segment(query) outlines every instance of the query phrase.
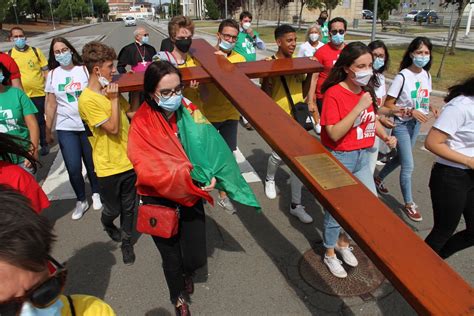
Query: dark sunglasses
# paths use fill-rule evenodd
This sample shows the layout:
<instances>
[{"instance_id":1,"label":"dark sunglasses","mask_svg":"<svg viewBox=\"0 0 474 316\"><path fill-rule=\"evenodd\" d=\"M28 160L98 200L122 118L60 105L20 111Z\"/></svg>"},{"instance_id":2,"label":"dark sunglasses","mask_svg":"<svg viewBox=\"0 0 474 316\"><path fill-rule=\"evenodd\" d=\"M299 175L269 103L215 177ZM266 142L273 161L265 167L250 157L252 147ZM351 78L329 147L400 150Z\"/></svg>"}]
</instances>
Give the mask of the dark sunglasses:
<instances>
[{"instance_id":1,"label":"dark sunglasses","mask_svg":"<svg viewBox=\"0 0 474 316\"><path fill-rule=\"evenodd\" d=\"M338 32L341 36L342 35L345 33L345 30L341 29L337 30L331 30L330 33L332 35L336 35Z\"/></svg>"},{"instance_id":2,"label":"dark sunglasses","mask_svg":"<svg viewBox=\"0 0 474 316\"><path fill-rule=\"evenodd\" d=\"M24 296L15 298L9 301L0 304L0 316L16 316L20 314L23 304L27 301L37 308L45 308L53 304L58 299L64 288L67 274L66 268L51 257L47 258L57 269L54 275L28 291Z\"/></svg>"}]
</instances>

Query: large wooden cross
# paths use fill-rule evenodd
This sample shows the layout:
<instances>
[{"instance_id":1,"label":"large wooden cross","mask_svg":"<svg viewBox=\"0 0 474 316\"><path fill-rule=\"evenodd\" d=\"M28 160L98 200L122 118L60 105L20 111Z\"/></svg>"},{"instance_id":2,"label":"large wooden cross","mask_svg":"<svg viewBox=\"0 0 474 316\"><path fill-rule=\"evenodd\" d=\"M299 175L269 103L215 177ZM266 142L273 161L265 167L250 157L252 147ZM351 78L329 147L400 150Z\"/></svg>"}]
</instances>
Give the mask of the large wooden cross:
<instances>
[{"instance_id":1,"label":"large wooden cross","mask_svg":"<svg viewBox=\"0 0 474 316\"><path fill-rule=\"evenodd\" d=\"M214 82L274 150L280 155L318 200L335 218L418 313L440 315L474 315L474 291L447 263L442 260L399 218L383 203L359 181L312 136L302 128L269 97L248 79L299 73L318 72L322 70L321 64L306 58L282 59L236 64L229 63L226 58L214 54L215 49L202 39L194 39L190 53L200 62L201 66L181 69L184 81L197 80L201 82ZM144 74L124 74L118 80L121 92L142 90Z\"/></svg>"}]
</instances>

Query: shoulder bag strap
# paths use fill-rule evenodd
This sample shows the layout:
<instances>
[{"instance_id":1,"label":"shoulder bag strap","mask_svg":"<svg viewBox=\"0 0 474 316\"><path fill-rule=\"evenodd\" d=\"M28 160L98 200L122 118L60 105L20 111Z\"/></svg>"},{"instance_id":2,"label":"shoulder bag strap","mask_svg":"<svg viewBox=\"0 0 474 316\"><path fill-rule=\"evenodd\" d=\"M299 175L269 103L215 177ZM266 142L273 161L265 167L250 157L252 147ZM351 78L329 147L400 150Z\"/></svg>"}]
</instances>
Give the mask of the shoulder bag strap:
<instances>
[{"instance_id":1,"label":"shoulder bag strap","mask_svg":"<svg viewBox=\"0 0 474 316\"><path fill-rule=\"evenodd\" d=\"M287 82L285 77L284 76L280 76L281 81L285 91L289 104L290 104L293 116L295 115L296 111L296 109L293 100L291 96Z\"/></svg>"},{"instance_id":2,"label":"shoulder bag strap","mask_svg":"<svg viewBox=\"0 0 474 316\"><path fill-rule=\"evenodd\" d=\"M403 73L399 72L401 73L398 74L402 76L402 84L399 92L395 100L396 102L399 99L403 90L405 82L405 75L404 77Z\"/></svg>"},{"instance_id":3,"label":"shoulder bag strap","mask_svg":"<svg viewBox=\"0 0 474 316\"><path fill-rule=\"evenodd\" d=\"M70 308L72 316L76 316L76 313L72 298L70 295L68 295L66 296L69 303Z\"/></svg>"}]
</instances>

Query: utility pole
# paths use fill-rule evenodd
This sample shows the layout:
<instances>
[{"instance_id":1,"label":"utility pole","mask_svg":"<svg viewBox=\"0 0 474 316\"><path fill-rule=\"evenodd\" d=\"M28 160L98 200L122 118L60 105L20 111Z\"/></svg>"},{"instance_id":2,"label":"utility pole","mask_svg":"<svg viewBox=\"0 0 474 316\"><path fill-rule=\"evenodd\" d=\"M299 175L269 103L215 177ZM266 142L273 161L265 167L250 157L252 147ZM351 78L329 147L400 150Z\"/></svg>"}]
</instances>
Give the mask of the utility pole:
<instances>
[{"instance_id":1,"label":"utility pole","mask_svg":"<svg viewBox=\"0 0 474 316\"><path fill-rule=\"evenodd\" d=\"M228 2L229 1L225 0L225 14L224 18L227 19L228 13Z\"/></svg>"},{"instance_id":2,"label":"utility pole","mask_svg":"<svg viewBox=\"0 0 474 316\"><path fill-rule=\"evenodd\" d=\"M374 0L374 4L372 26L371 41L375 41L376 33L377 16L378 14L378 0Z\"/></svg>"},{"instance_id":3,"label":"utility pole","mask_svg":"<svg viewBox=\"0 0 474 316\"><path fill-rule=\"evenodd\" d=\"M72 9L71 2L69 2L70 11L71 19L72 24L74 25L73 14Z\"/></svg>"},{"instance_id":4,"label":"utility pole","mask_svg":"<svg viewBox=\"0 0 474 316\"><path fill-rule=\"evenodd\" d=\"M470 8L467 23L466 28L465 37L468 37L470 30L471 26L471 22L473 14L474 6L474 1L471 0L470 3Z\"/></svg>"}]
</instances>

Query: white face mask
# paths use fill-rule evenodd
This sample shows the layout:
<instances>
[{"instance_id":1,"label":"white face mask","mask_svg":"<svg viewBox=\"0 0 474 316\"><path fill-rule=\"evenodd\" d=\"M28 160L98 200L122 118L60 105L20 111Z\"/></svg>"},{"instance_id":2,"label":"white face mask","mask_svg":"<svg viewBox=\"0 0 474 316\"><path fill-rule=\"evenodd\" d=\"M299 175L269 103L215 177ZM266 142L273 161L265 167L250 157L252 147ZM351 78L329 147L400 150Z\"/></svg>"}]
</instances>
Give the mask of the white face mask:
<instances>
[{"instance_id":1,"label":"white face mask","mask_svg":"<svg viewBox=\"0 0 474 316\"><path fill-rule=\"evenodd\" d=\"M245 30L249 29L251 26L251 22L246 22L242 24L242 28Z\"/></svg>"},{"instance_id":2,"label":"white face mask","mask_svg":"<svg viewBox=\"0 0 474 316\"><path fill-rule=\"evenodd\" d=\"M367 71L362 71L354 72L355 74L355 78L352 78L353 81L356 85L361 86L366 86L369 82L371 78L373 75L373 71L371 70L365 70Z\"/></svg>"},{"instance_id":3,"label":"white face mask","mask_svg":"<svg viewBox=\"0 0 474 316\"><path fill-rule=\"evenodd\" d=\"M42 308L42 309L34 307L31 303L27 302L24 303L20 313L20 316L59 316L61 315L62 307L64 306L61 300L58 298L55 303L50 306L46 308Z\"/></svg>"},{"instance_id":4,"label":"white face mask","mask_svg":"<svg viewBox=\"0 0 474 316\"><path fill-rule=\"evenodd\" d=\"M311 42L315 42L319 40L319 34L317 33L313 33L309 34L309 39Z\"/></svg>"},{"instance_id":5,"label":"white face mask","mask_svg":"<svg viewBox=\"0 0 474 316\"><path fill-rule=\"evenodd\" d=\"M107 87L110 83L110 81L101 75L99 71L98 78L98 80L102 88L103 88Z\"/></svg>"}]
</instances>

